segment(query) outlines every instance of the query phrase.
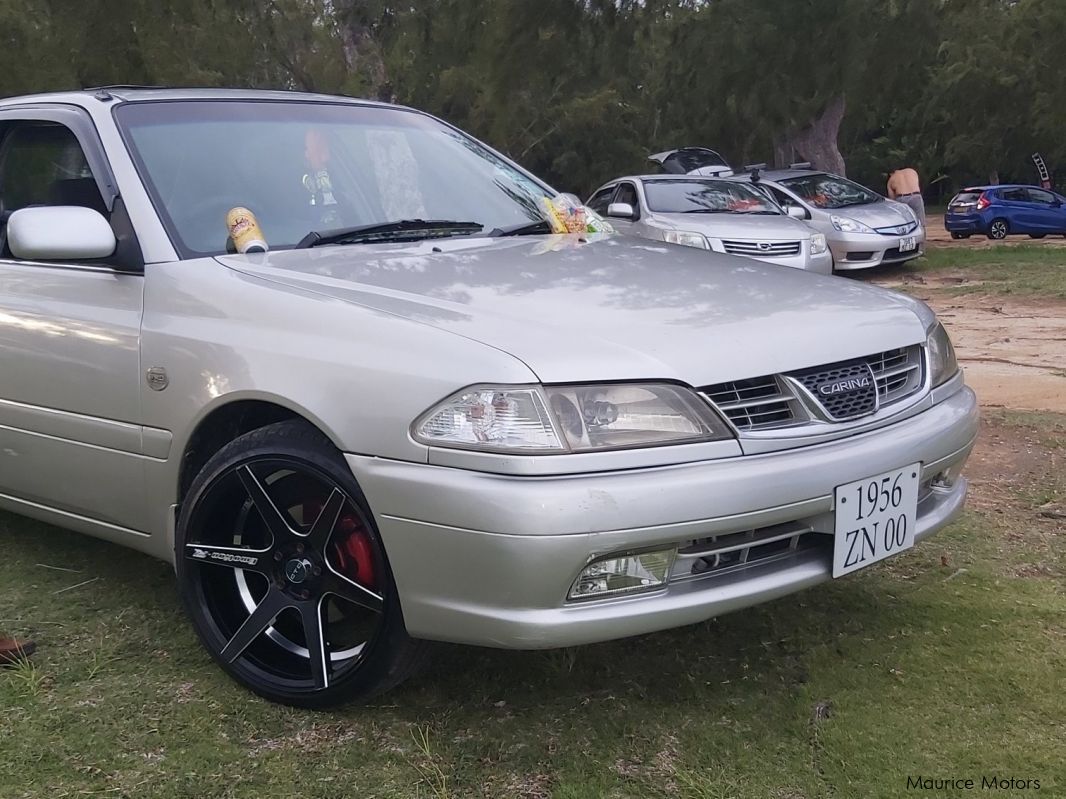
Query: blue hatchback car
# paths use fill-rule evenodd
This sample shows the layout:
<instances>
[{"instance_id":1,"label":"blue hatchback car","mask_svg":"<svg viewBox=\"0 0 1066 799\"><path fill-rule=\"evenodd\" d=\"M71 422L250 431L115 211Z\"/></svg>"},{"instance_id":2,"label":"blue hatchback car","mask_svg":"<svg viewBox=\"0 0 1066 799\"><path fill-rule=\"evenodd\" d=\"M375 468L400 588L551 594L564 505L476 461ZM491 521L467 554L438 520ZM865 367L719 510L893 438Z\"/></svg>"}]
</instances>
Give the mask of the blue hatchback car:
<instances>
[{"instance_id":1,"label":"blue hatchback car","mask_svg":"<svg viewBox=\"0 0 1066 799\"><path fill-rule=\"evenodd\" d=\"M996 185L963 189L950 202L944 220L946 229L954 239L968 238L972 234L985 234L991 239L1002 239L1011 234L1027 234L1032 238L1042 238L1048 234L1066 234L1066 198L1040 187L1024 185Z\"/></svg>"}]
</instances>

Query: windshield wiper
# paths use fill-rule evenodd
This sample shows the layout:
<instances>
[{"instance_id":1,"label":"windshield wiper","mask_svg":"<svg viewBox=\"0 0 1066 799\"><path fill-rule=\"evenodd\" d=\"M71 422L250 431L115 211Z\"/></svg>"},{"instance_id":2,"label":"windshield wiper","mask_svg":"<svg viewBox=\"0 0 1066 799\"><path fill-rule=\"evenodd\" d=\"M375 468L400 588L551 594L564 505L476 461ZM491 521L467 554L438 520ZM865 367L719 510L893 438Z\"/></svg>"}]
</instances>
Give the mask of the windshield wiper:
<instances>
[{"instance_id":1,"label":"windshield wiper","mask_svg":"<svg viewBox=\"0 0 1066 799\"><path fill-rule=\"evenodd\" d=\"M723 214L738 213L727 209L690 209L681 213L690 214Z\"/></svg>"},{"instance_id":2,"label":"windshield wiper","mask_svg":"<svg viewBox=\"0 0 1066 799\"><path fill-rule=\"evenodd\" d=\"M296 244L296 249L302 249L325 245L363 242L376 239L386 240L396 238L412 239L417 238L426 238L476 232L482 230L484 226L476 222L441 220L408 219L389 222L364 225L319 232L311 231ZM422 232L424 236L411 236Z\"/></svg>"},{"instance_id":3,"label":"windshield wiper","mask_svg":"<svg viewBox=\"0 0 1066 799\"><path fill-rule=\"evenodd\" d=\"M498 227L488 233L488 237L503 237L529 235L544 234L553 232L547 219L533 222L524 222L502 227Z\"/></svg>"}]
</instances>

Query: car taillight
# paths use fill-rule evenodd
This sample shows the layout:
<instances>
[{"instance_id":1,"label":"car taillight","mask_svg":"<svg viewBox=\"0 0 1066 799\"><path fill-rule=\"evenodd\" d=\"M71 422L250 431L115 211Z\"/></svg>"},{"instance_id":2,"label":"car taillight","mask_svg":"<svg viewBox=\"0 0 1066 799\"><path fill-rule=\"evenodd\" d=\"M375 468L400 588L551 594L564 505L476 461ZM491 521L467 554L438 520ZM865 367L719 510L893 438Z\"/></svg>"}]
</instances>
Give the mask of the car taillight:
<instances>
[{"instance_id":1,"label":"car taillight","mask_svg":"<svg viewBox=\"0 0 1066 799\"><path fill-rule=\"evenodd\" d=\"M987 208L991 205L991 202L985 193L982 193L978 199L976 205L976 210L983 210Z\"/></svg>"}]
</instances>

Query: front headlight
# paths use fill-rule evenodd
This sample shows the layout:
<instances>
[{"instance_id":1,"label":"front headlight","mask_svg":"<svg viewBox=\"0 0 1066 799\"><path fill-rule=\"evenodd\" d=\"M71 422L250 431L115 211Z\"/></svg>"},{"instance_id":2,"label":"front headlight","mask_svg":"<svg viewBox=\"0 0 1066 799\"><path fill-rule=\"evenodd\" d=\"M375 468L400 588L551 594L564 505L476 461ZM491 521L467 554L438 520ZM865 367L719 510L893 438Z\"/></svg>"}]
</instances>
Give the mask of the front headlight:
<instances>
[{"instance_id":1,"label":"front headlight","mask_svg":"<svg viewBox=\"0 0 1066 799\"><path fill-rule=\"evenodd\" d=\"M821 233L814 233L811 238L811 255L818 255L826 252L828 247L825 235Z\"/></svg>"},{"instance_id":2,"label":"front headlight","mask_svg":"<svg viewBox=\"0 0 1066 799\"><path fill-rule=\"evenodd\" d=\"M520 454L580 452L698 442L732 438L730 431L718 415L689 388L665 384L618 384L579 386L492 386L476 387L459 392L424 414L414 425L411 433L418 442L434 446Z\"/></svg>"},{"instance_id":3,"label":"front headlight","mask_svg":"<svg viewBox=\"0 0 1066 799\"><path fill-rule=\"evenodd\" d=\"M831 222L836 230L847 233L873 233L874 231L868 226L856 220L846 217L835 215L831 215Z\"/></svg>"},{"instance_id":4,"label":"front headlight","mask_svg":"<svg viewBox=\"0 0 1066 799\"><path fill-rule=\"evenodd\" d=\"M939 386L954 376L958 371L958 365L953 346L947 333L942 324L937 323L928 336L926 346L928 354L930 371L933 387Z\"/></svg>"},{"instance_id":5,"label":"front headlight","mask_svg":"<svg viewBox=\"0 0 1066 799\"><path fill-rule=\"evenodd\" d=\"M664 241L669 243L705 249L710 249L709 243L706 237L700 233L681 231L663 230Z\"/></svg>"}]
</instances>

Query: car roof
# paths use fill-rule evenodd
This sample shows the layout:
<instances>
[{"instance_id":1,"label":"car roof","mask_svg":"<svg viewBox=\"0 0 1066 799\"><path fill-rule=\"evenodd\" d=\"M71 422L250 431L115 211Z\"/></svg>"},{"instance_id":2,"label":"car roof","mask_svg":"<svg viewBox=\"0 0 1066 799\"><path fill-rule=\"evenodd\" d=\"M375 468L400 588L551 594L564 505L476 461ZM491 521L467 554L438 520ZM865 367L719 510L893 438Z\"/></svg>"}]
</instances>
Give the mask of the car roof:
<instances>
[{"instance_id":1,"label":"car roof","mask_svg":"<svg viewBox=\"0 0 1066 799\"><path fill-rule=\"evenodd\" d=\"M995 184L993 185L977 186L967 187L960 190L960 192L989 191L997 189L1012 188L1042 188L1042 187L1030 184Z\"/></svg>"},{"instance_id":2,"label":"car roof","mask_svg":"<svg viewBox=\"0 0 1066 799\"><path fill-rule=\"evenodd\" d=\"M71 104L86 107L100 103L164 101L187 100L242 100L347 103L388 107L401 107L386 103L343 96L290 91L222 88L186 88L143 86L104 86L75 91L45 93L0 99L0 108L35 103L52 103Z\"/></svg>"},{"instance_id":3,"label":"car roof","mask_svg":"<svg viewBox=\"0 0 1066 799\"><path fill-rule=\"evenodd\" d=\"M659 181L682 182L705 181L724 181L728 182L732 181L732 177L725 177L710 175L661 173L663 174L656 174L632 175L611 179L602 184L601 189L613 184L624 181Z\"/></svg>"}]
</instances>

